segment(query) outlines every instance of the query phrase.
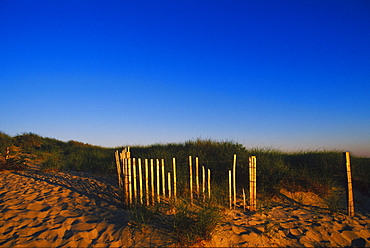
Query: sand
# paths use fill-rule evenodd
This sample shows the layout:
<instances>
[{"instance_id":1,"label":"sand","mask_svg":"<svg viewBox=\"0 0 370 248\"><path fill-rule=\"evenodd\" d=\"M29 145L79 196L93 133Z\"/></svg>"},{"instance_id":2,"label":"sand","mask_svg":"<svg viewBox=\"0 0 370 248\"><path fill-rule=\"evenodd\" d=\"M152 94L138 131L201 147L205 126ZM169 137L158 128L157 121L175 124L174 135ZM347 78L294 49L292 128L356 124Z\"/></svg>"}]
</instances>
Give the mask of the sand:
<instances>
[{"instance_id":1,"label":"sand","mask_svg":"<svg viewBox=\"0 0 370 248\"><path fill-rule=\"evenodd\" d=\"M317 208L304 208L297 206L281 205L271 207L267 212L250 214L237 211L230 211L228 215L227 219L211 241L206 246L212 247L215 246L229 247L233 246L254 247L285 247L289 246L298 247L340 247L347 246L370 247L370 222L368 217L362 215L358 215L354 217L349 217L343 214L337 214L335 215L323 213L321 209Z\"/></svg>"},{"instance_id":2,"label":"sand","mask_svg":"<svg viewBox=\"0 0 370 248\"><path fill-rule=\"evenodd\" d=\"M135 228L129 221L128 212L121 208L115 176L98 176L87 173L75 172L43 172L38 169L18 172L4 171L0 172L0 247L115 247L176 246L175 242L163 231L149 227L142 229ZM298 204L293 200L293 196L285 192L286 201L278 203L271 201L270 206L256 213L242 211L241 205L235 210L225 212L225 219L218 227L212 239L197 244L197 246L214 247L279 247L283 246L304 247L328 247L347 246L370 247L370 217L367 207L362 207L355 217L347 217L344 212L331 214L322 207L319 199L309 195L304 195L305 201ZM363 205L370 204L364 200Z\"/></svg>"}]
</instances>

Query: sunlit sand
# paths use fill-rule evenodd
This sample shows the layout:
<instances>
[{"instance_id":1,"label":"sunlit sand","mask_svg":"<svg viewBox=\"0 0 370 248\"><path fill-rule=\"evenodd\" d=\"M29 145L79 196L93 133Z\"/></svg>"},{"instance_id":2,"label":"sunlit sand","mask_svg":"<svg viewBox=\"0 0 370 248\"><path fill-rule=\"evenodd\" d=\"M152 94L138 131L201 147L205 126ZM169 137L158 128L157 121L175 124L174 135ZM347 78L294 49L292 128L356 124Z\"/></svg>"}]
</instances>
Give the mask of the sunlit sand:
<instances>
[{"instance_id":1,"label":"sunlit sand","mask_svg":"<svg viewBox=\"0 0 370 248\"><path fill-rule=\"evenodd\" d=\"M0 247L78 247L161 246L175 246L179 245L164 230L156 229L149 225L143 229L138 228L131 224L128 213L122 208L118 193L117 182L115 175L105 176L98 176L86 173L72 172L43 172L36 170L13 172L6 171L0 172ZM198 242L195 246L217 247L295 246L301 247L324 246L370 246L370 227L369 212L370 200L365 197L358 198L358 205L355 217L349 217L343 212L331 214L323 207L322 199L311 193L290 193L283 190L281 199L273 199L264 207L253 213L243 211L242 200L238 199L238 206L236 210L225 210L225 218L217 228L211 240Z\"/></svg>"}]
</instances>

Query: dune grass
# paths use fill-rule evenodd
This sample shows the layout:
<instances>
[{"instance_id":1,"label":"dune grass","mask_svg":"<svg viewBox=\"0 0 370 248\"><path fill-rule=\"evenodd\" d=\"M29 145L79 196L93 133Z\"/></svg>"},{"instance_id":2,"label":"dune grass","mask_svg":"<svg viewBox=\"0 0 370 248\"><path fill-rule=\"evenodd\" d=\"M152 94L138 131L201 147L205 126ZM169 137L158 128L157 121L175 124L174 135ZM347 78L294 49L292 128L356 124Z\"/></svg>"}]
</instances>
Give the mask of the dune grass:
<instances>
[{"instance_id":1,"label":"dune grass","mask_svg":"<svg viewBox=\"0 0 370 248\"><path fill-rule=\"evenodd\" d=\"M147 228L152 227L162 232L167 233L178 246L183 247L194 245L204 240L210 240L215 232L223 217L223 208L214 201L196 201L191 204L187 198L178 198L177 200L163 201L161 203L154 206L133 206L129 211L130 216L129 225L139 229L143 231Z\"/></svg>"},{"instance_id":2,"label":"dune grass","mask_svg":"<svg viewBox=\"0 0 370 248\"><path fill-rule=\"evenodd\" d=\"M233 155L237 153L237 180L239 189L243 188L248 189L248 157L257 156L257 181L258 193L264 195L275 195L283 187L291 191L312 191L321 195L330 194L330 188L343 184L346 180L344 171L342 151L308 151L285 153L275 149L267 148L257 148L247 149L241 144L230 141L218 141L197 139L180 143L158 144L147 146L131 146L131 157L140 158L165 159L169 164L175 156L177 163L178 190L186 189L188 180L188 156L199 157L199 165L212 170L212 181L224 187L223 183L227 180L227 172L232 166ZM26 133L12 137L0 131L0 144L1 162L4 168L6 147L12 147L14 154L18 153L18 158L8 162L8 166L15 164L26 164L25 161L39 163L44 170L65 170L86 171L94 173L115 173L115 166L114 151L124 147L112 148L105 148L74 141L63 142L55 139L42 137L33 133ZM351 159L353 174L354 187L366 194L370 186L370 158L364 158L352 156ZM169 165L168 171L172 170Z\"/></svg>"},{"instance_id":3,"label":"dune grass","mask_svg":"<svg viewBox=\"0 0 370 248\"><path fill-rule=\"evenodd\" d=\"M233 155L237 153L237 177L238 189L244 188L248 190L248 157L257 156L257 182L258 194L268 197L276 195L282 187L292 192L301 191L312 191L322 196L330 195L332 187L343 186L346 181L342 152L338 151L307 151L288 153L269 148L257 148L247 149L241 144L230 141L218 141L197 139L180 143L158 144L147 146L131 146L131 157L142 158L165 159L170 165L172 158L176 157L178 185L179 191L184 190L188 187L188 156L199 157L199 167L203 166L212 171L213 195L218 197L220 203L225 200L227 192L223 189L227 184L227 173L232 167ZM21 168L28 163L39 163L44 170L65 170L86 171L94 173L115 173L115 166L114 151L123 149L123 147L113 148L105 148L74 141L63 142L55 139L42 137L33 133L26 133L12 137L0 131L0 148L1 158L0 162L3 168L7 166ZM354 188L367 193L370 186L370 158L364 158L352 156L351 161L353 174ZM12 148L13 160L4 161L7 146ZM168 165L168 171L172 171L172 167Z\"/></svg>"},{"instance_id":4,"label":"dune grass","mask_svg":"<svg viewBox=\"0 0 370 248\"><path fill-rule=\"evenodd\" d=\"M6 152L6 148L10 147L11 152L17 152L21 164L33 158L33 163L40 165L43 170L63 170L86 171L97 173L113 173L115 170L115 164L113 154L115 149L99 147L74 141L63 142L52 138L45 138L33 133L26 133L12 137L4 133L0 132L0 149L1 157L4 157ZM8 160L7 167L14 167L14 162ZM20 170L23 168L18 166Z\"/></svg>"},{"instance_id":5,"label":"dune grass","mask_svg":"<svg viewBox=\"0 0 370 248\"><path fill-rule=\"evenodd\" d=\"M175 213L171 217L167 219L166 224L169 228L170 232L178 243L182 246L188 246L203 240L210 240L222 218L221 210L219 206L215 203L210 201L205 203L199 202L194 203L196 204L190 204L186 201L182 200L177 202L175 206Z\"/></svg>"}]
</instances>

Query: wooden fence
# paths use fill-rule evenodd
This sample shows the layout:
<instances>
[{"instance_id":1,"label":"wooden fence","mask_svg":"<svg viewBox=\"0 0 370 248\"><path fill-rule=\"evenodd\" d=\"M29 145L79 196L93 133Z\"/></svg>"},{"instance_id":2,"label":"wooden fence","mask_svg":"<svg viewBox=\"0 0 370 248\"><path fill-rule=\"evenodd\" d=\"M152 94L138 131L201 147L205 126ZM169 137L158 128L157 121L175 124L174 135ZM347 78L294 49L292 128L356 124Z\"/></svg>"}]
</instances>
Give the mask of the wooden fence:
<instances>
[{"instance_id":1,"label":"wooden fence","mask_svg":"<svg viewBox=\"0 0 370 248\"><path fill-rule=\"evenodd\" d=\"M172 199L176 200L178 196L176 165L176 159L172 158L172 171L167 171L171 166L165 166L165 159L151 159L131 158L129 148L122 151L123 152L116 151L115 155L117 168L118 179L118 183L121 195L123 205L128 208L137 205L151 205ZM199 200L211 199L211 170L203 166L199 167L199 158L190 156L189 157L188 163L189 167L189 187L188 196L192 203L195 198ZM236 155L235 153L232 168L229 172L229 191L230 195L229 200L230 208L236 208L237 193L236 186ZM255 178L250 186L255 194L250 194L250 205L249 209L254 211L256 208L256 181ZM254 179L255 177L255 169L256 161L255 157L251 157L255 164L250 162L250 166L254 165ZM246 209L245 194L244 192L243 203Z\"/></svg>"},{"instance_id":2,"label":"wooden fence","mask_svg":"<svg viewBox=\"0 0 370 248\"><path fill-rule=\"evenodd\" d=\"M119 186L123 203L127 208L137 204L144 205L153 205L164 200L176 199L178 195L177 185L176 162L175 158L172 159L172 172L166 172L165 161L164 159L152 159L130 158L130 153L125 149L120 154L117 150L115 153ZM199 163L199 159L195 157L195 170L192 165L193 161L192 156L189 156L189 169L190 179L189 183L190 187L190 200L193 201L195 194L198 198L202 196L204 200L211 197L211 171L202 166L200 171ZM193 174L195 171L195 177L193 181ZM192 186L196 186L195 190Z\"/></svg>"},{"instance_id":3,"label":"wooden fence","mask_svg":"<svg viewBox=\"0 0 370 248\"><path fill-rule=\"evenodd\" d=\"M129 148L119 153L119 151L115 151L118 179L118 183L121 194L123 205L128 208L137 205L153 205L162 201L176 200L178 196L176 165L176 159L172 158L172 171L166 171L170 166L165 167L165 159L151 159L131 158ZM189 163L189 191L188 195L192 204L195 198L200 199L211 199L211 171L203 166L199 168L199 158L195 156L195 169L193 165L194 159L189 155L188 165ZM252 155L249 159L249 211L257 211L257 184L256 157ZM237 184L236 180L237 176L236 163L237 156L234 154L232 169L228 171L229 209L237 208ZM352 185L352 176L350 162L350 156L347 151L344 155L344 161L348 182L347 192L348 212L348 216L354 216L354 203ZM245 190L243 187L242 193L244 211L247 207Z\"/></svg>"}]
</instances>

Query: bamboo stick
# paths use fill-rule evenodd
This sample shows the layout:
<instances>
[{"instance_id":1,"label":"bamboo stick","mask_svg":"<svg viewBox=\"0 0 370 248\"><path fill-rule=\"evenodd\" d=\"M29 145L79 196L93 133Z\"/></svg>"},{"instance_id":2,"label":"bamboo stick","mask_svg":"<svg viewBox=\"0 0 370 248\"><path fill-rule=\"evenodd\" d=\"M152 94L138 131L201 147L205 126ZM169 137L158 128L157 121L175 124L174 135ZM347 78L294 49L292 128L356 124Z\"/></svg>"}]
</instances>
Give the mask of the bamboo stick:
<instances>
[{"instance_id":1,"label":"bamboo stick","mask_svg":"<svg viewBox=\"0 0 370 248\"><path fill-rule=\"evenodd\" d=\"M153 201L151 201L154 206L155 200L155 195L154 180L155 175L154 174L154 163L153 159L150 160L151 166L151 188L152 196L151 200Z\"/></svg>"},{"instance_id":2,"label":"bamboo stick","mask_svg":"<svg viewBox=\"0 0 370 248\"><path fill-rule=\"evenodd\" d=\"M145 159L145 186L146 202L145 200L147 207L149 204L149 179L148 164L148 159Z\"/></svg>"},{"instance_id":3,"label":"bamboo stick","mask_svg":"<svg viewBox=\"0 0 370 248\"><path fill-rule=\"evenodd\" d=\"M199 161L198 157L194 158L196 159L196 192L199 197L200 190L199 181Z\"/></svg>"},{"instance_id":4,"label":"bamboo stick","mask_svg":"<svg viewBox=\"0 0 370 248\"><path fill-rule=\"evenodd\" d=\"M193 184L193 180L192 176L193 178L192 172L193 174L192 169L192 158L193 157L189 156L189 164L190 180L190 199L192 204L193 200L193 187L192 182Z\"/></svg>"},{"instance_id":5,"label":"bamboo stick","mask_svg":"<svg viewBox=\"0 0 370 248\"><path fill-rule=\"evenodd\" d=\"M232 173L230 169L229 172L229 208L232 209Z\"/></svg>"},{"instance_id":6,"label":"bamboo stick","mask_svg":"<svg viewBox=\"0 0 370 248\"><path fill-rule=\"evenodd\" d=\"M237 197L236 192L236 154L234 154L233 169L233 188L234 200L233 205L234 203L234 210L236 207L236 201Z\"/></svg>"},{"instance_id":7,"label":"bamboo stick","mask_svg":"<svg viewBox=\"0 0 370 248\"><path fill-rule=\"evenodd\" d=\"M347 184L348 182L347 189L347 206L348 216L353 216L355 215L354 202L353 192L352 181L352 176L350 158L350 153L345 151L344 156L345 163L347 175Z\"/></svg>"},{"instance_id":8,"label":"bamboo stick","mask_svg":"<svg viewBox=\"0 0 370 248\"><path fill-rule=\"evenodd\" d=\"M139 175L139 192L140 200L140 204L143 204L143 191L142 176L142 169L141 158L138 158Z\"/></svg>"},{"instance_id":9,"label":"bamboo stick","mask_svg":"<svg viewBox=\"0 0 370 248\"><path fill-rule=\"evenodd\" d=\"M171 199L171 175L168 171L168 198Z\"/></svg>"},{"instance_id":10,"label":"bamboo stick","mask_svg":"<svg viewBox=\"0 0 370 248\"><path fill-rule=\"evenodd\" d=\"M174 197L176 201L177 195L177 183L176 179L177 181L176 176L176 160L177 159L173 158L173 172L174 188Z\"/></svg>"},{"instance_id":11,"label":"bamboo stick","mask_svg":"<svg viewBox=\"0 0 370 248\"><path fill-rule=\"evenodd\" d=\"M208 198L211 199L211 172L209 168L208 170L208 185L207 183L208 187Z\"/></svg>"},{"instance_id":12,"label":"bamboo stick","mask_svg":"<svg viewBox=\"0 0 370 248\"><path fill-rule=\"evenodd\" d=\"M133 188L134 186L133 193L134 203L137 204L137 183L136 166L136 159L134 158L132 158L132 163L133 179Z\"/></svg>"},{"instance_id":13,"label":"bamboo stick","mask_svg":"<svg viewBox=\"0 0 370 248\"><path fill-rule=\"evenodd\" d=\"M157 173L157 201L159 204L160 200L160 168L159 159L156 159Z\"/></svg>"},{"instance_id":14,"label":"bamboo stick","mask_svg":"<svg viewBox=\"0 0 370 248\"><path fill-rule=\"evenodd\" d=\"M166 182L165 174L164 159L161 159L162 176L162 192L164 199L166 196L166 189L165 187L166 185L165 180Z\"/></svg>"}]
</instances>

